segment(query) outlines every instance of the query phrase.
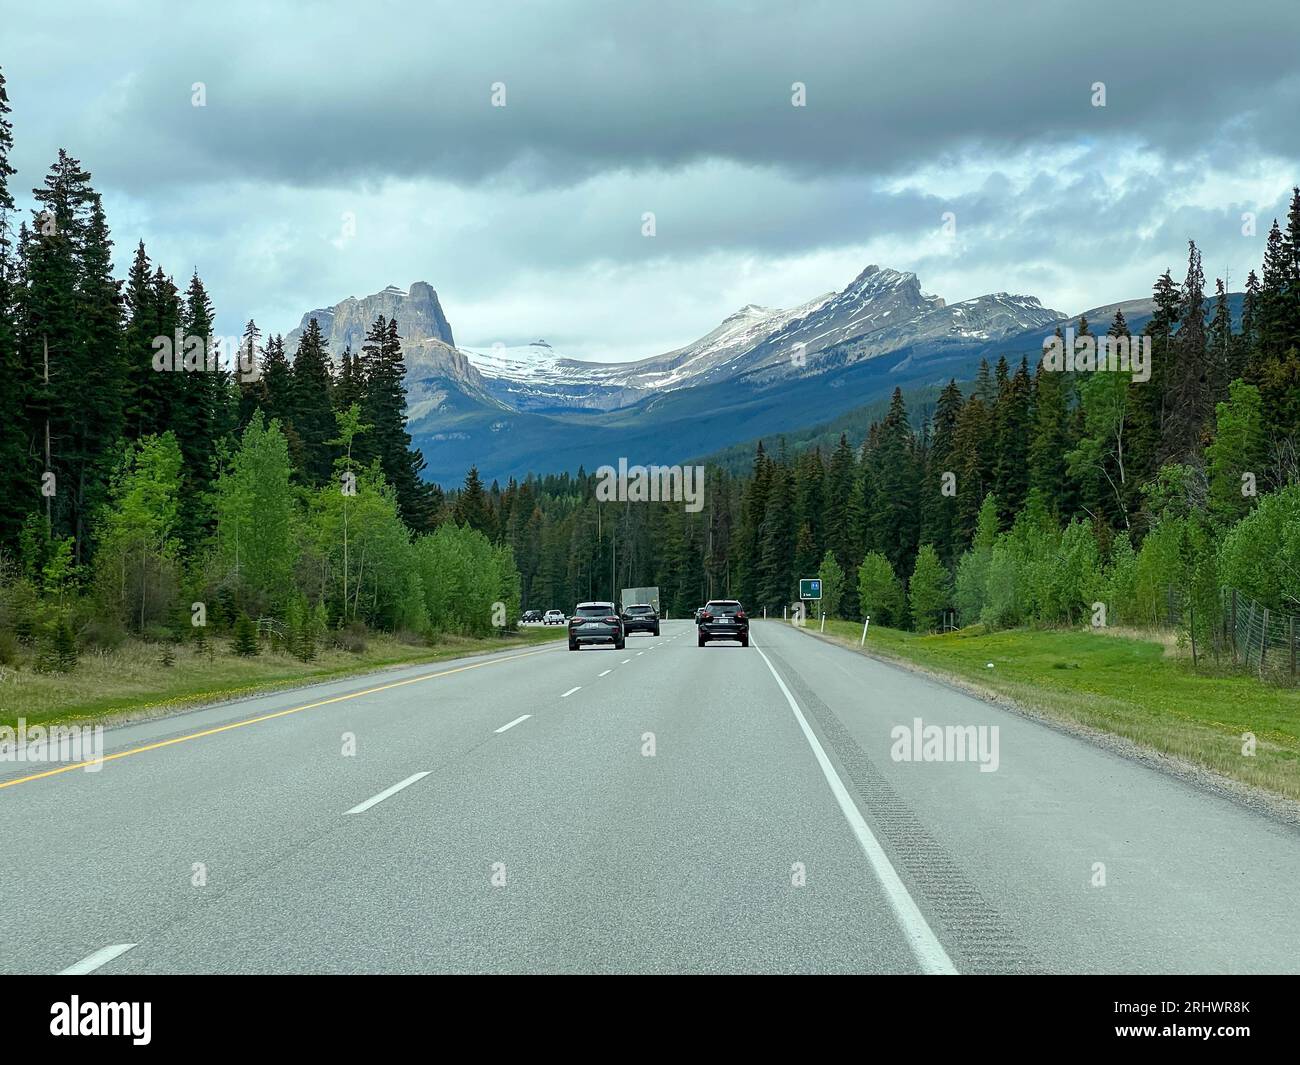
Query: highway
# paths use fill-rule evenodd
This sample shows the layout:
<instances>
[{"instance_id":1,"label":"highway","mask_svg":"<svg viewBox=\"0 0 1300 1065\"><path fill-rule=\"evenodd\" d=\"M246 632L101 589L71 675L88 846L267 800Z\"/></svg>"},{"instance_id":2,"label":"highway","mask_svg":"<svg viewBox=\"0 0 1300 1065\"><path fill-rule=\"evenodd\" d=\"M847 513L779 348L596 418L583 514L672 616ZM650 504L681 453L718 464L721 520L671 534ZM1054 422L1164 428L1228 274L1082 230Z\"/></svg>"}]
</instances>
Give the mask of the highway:
<instances>
[{"instance_id":1,"label":"highway","mask_svg":"<svg viewBox=\"0 0 1300 1065\"><path fill-rule=\"evenodd\" d=\"M752 972L988 973L1300 972L1300 831L1052 728L773 621L752 624L753 646L697 645L691 621L667 621L661 637L630 636L625 649L542 647L410 668L234 702L107 731L101 771L0 764L0 810L5 828L0 870L0 971L11 973ZM998 728L996 772L973 761L897 761L893 729L923 723Z\"/></svg>"}]
</instances>

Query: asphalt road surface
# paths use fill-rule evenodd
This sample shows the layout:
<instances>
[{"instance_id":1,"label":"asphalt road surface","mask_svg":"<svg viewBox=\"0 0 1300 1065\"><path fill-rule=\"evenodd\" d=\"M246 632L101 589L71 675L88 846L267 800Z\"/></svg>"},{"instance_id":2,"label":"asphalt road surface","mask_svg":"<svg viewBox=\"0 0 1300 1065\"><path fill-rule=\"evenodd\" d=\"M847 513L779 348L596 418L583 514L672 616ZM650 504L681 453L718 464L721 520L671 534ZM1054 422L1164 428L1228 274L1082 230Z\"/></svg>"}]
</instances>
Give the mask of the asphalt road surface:
<instances>
[{"instance_id":1,"label":"asphalt road surface","mask_svg":"<svg viewBox=\"0 0 1300 1065\"><path fill-rule=\"evenodd\" d=\"M387 972L1272 972L1300 970L1300 832L1076 738L771 621L753 623L753 646L696 645L693 623L668 621L661 637L631 636L625 649L546 647L418 667L247 700L108 731L99 772L78 768L25 780L49 767L0 763L0 971L140 973ZM927 725L998 728L996 772L973 760L901 761L891 729Z\"/></svg>"}]
</instances>

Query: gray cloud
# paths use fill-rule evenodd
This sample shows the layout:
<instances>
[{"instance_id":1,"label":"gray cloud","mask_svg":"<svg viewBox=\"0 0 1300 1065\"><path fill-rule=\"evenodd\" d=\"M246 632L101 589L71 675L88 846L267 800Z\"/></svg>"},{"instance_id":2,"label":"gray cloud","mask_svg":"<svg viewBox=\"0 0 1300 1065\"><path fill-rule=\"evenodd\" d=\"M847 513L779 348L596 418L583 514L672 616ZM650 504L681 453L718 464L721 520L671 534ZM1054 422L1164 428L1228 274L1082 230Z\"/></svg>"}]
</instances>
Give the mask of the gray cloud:
<instances>
[{"instance_id":1,"label":"gray cloud","mask_svg":"<svg viewBox=\"0 0 1300 1065\"><path fill-rule=\"evenodd\" d=\"M60 145L82 158L106 193L121 261L142 235L157 259L180 276L196 265L213 290L224 330L255 314L269 328L290 328L304 309L423 277L436 285L462 342L487 344L539 334L593 358L646 354L690 340L746 301L792 304L843 284L870 260L918 271L925 286L954 300L996 289L1027 291L1064 310L1144 294L1160 268L1180 269L1188 236L1205 244L1207 273L1229 268L1236 285L1259 259L1268 223L1300 169L1293 130L1300 85L1294 55L1300 12L1296 3L1181 4L1176 12L1130 3L1059 4L595 3L493 5L321 3L271 11L241 0L217 10L151 3L120 7L67 3L48 13L2 3L21 189L34 185ZM1260 212L1259 236L1241 237L1239 213ZM957 240L939 239L942 212L957 214ZM793 81L807 83L808 107L789 106ZM656 212L658 236L640 236L641 212ZM357 215L357 237L340 238L342 212ZM490 107L490 85L505 82L508 106ZM1106 82L1107 107L1090 106L1094 81ZM207 107L190 106L194 81L206 83Z\"/></svg>"}]
</instances>

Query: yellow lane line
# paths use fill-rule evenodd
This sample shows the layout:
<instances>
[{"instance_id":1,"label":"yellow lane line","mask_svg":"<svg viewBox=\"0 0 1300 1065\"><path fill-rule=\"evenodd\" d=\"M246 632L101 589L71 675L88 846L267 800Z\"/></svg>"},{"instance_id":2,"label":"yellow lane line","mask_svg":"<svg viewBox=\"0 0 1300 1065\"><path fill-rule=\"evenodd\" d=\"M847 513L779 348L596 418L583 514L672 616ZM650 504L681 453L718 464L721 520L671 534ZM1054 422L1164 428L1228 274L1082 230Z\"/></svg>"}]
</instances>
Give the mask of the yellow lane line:
<instances>
[{"instance_id":1,"label":"yellow lane line","mask_svg":"<svg viewBox=\"0 0 1300 1065\"><path fill-rule=\"evenodd\" d=\"M278 711L103 756L98 762L106 762L209 736L304 711L412 684L494 664L500 664L552 650L552 648L544 648L500 659L495 659L419 676L324 700ZM55 768L12 780L0 782L0 790L17 785L97 764L97 760L88 760Z\"/></svg>"}]
</instances>

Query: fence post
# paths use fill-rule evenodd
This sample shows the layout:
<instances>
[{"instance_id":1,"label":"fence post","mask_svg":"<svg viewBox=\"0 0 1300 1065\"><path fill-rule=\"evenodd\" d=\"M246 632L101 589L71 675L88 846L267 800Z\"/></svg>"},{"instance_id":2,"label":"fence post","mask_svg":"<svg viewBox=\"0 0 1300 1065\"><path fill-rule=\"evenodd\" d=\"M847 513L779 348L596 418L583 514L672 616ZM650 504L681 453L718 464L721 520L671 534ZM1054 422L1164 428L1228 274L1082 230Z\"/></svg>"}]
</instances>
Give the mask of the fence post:
<instances>
[{"instance_id":1,"label":"fence post","mask_svg":"<svg viewBox=\"0 0 1300 1065\"><path fill-rule=\"evenodd\" d=\"M1237 632L1237 592L1235 588L1231 589L1230 600L1230 624L1229 637L1232 650L1234 664L1238 663Z\"/></svg>"},{"instance_id":2,"label":"fence post","mask_svg":"<svg viewBox=\"0 0 1300 1065\"><path fill-rule=\"evenodd\" d=\"M1265 665L1268 637L1269 612L1267 607L1263 607L1263 619L1261 637L1261 646L1259 672L1260 679L1264 678Z\"/></svg>"},{"instance_id":3,"label":"fence post","mask_svg":"<svg viewBox=\"0 0 1300 1065\"><path fill-rule=\"evenodd\" d=\"M1198 661L1196 641L1196 634L1194 608L1194 604L1190 600L1188 604L1189 626L1189 631L1194 670L1198 669Z\"/></svg>"},{"instance_id":4,"label":"fence post","mask_svg":"<svg viewBox=\"0 0 1300 1065\"><path fill-rule=\"evenodd\" d=\"M1293 683L1297 675L1296 619L1294 616L1289 616L1288 639L1290 662L1290 673Z\"/></svg>"}]
</instances>

